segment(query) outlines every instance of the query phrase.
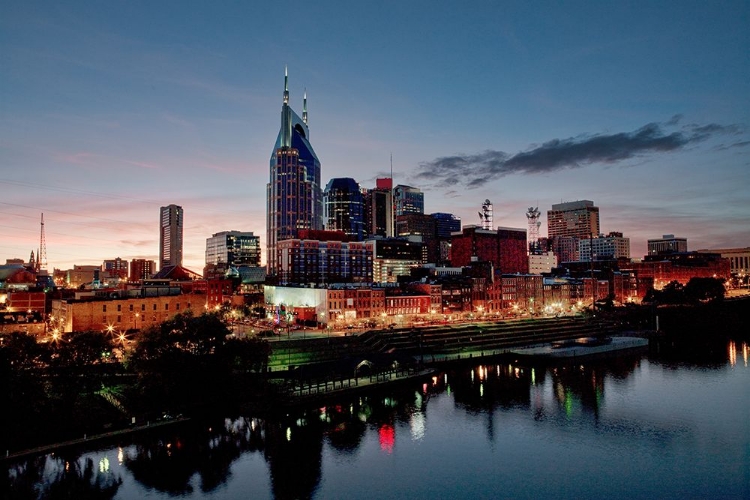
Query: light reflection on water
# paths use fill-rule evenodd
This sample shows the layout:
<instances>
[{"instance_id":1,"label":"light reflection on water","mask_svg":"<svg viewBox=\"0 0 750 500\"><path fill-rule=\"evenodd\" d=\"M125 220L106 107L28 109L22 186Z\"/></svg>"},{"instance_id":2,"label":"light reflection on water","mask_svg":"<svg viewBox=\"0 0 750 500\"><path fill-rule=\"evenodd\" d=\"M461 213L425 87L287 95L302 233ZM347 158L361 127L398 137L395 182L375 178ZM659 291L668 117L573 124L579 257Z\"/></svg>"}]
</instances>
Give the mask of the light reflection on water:
<instances>
[{"instance_id":1,"label":"light reflection on water","mask_svg":"<svg viewBox=\"0 0 750 500\"><path fill-rule=\"evenodd\" d=\"M13 465L9 470L11 491L19 497L44 497L60 491L93 492L100 498L264 498L535 498L544 497L567 498L749 498L748 471L750 467L750 398L747 342L729 342L722 358L699 362L664 353L550 367L531 367L505 363L468 366L447 371L411 388L380 396L360 397L342 404L281 415L275 418L235 417L165 429L147 436L133 436L127 442L78 455L59 453Z\"/></svg>"}]
</instances>

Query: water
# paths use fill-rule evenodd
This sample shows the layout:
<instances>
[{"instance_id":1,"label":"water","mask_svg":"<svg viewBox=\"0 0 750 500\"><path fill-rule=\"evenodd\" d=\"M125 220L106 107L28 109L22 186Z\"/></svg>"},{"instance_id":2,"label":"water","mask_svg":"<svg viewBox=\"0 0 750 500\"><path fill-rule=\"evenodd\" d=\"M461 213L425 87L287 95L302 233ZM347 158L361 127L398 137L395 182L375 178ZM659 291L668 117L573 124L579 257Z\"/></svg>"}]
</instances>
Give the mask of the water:
<instances>
[{"instance_id":1,"label":"water","mask_svg":"<svg viewBox=\"0 0 750 500\"><path fill-rule=\"evenodd\" d=\"M530 368L506 363L468 366L444 372L423 384L377 396L353 399L341 405L300 411L263 420L248 414L153 430L149 435L131 435L121 442L90 451L63 452L10 465L8 498L228 498L473 498L750 498L750 345L732 341L713 349L692 351L671 349L567 366Z\"/></svg>"}]
</instances>

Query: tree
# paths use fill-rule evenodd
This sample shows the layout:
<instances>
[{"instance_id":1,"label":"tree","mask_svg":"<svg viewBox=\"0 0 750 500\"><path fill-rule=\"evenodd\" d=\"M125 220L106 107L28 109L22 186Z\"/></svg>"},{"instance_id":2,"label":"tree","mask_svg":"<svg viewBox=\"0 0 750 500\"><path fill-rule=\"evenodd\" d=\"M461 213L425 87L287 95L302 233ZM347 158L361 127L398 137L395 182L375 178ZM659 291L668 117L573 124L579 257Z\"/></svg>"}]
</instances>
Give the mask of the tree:
<instances>
[{"instance_id":1,"label":"tree","mask_svg":"<svg viewBox=\"0 0 750 500\"><path fill-rule=\"evenodd\" d=\"M690 279L684 289L686 298L691 301L715 301L722 300L725 295L724 279L716 278L710 278L695 277Z\"/></svg>"},{"instance_id":2,"label":"tree","mask_svg":"<svg viewBox=\"0 0 750 500\"><path fill-rule=\"evenodd\" d=\"M139 375L139 384L141 395L154 404L165 404L172 409L200 404L209 404L222 401L231 389L233 372L241 367L261 370L266 366L268 355L267 344L260 341L229 339L230 332L217 313L207 313L196 317L187 311L161 324L142 331L137 340L136 348L127 360L128 365Z\"/></svg>"}]
</instances>

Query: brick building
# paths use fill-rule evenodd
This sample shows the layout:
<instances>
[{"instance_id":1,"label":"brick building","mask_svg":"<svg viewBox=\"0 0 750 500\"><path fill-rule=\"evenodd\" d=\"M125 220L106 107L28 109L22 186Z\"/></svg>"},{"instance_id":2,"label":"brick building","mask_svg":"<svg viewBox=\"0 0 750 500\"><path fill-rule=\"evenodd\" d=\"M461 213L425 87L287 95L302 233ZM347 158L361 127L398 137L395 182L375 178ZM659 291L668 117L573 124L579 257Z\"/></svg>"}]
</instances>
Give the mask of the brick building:
<instances>
[{"instance_id":1,"label":"brick building","mask_svg":"<svg viewBox=\"0 0 750 500\"><path fill-rule=\"evenodd\" d=\"M527 274L529 269L529 264L527 255L526 230L511 228L483 229L478 226L464 226L461 233L454 233L451 238L451 265L457 267L467 266L473 261L488 261L492 263L496 271L504 274L515 273Z\"/></svg>"}]
</instances>

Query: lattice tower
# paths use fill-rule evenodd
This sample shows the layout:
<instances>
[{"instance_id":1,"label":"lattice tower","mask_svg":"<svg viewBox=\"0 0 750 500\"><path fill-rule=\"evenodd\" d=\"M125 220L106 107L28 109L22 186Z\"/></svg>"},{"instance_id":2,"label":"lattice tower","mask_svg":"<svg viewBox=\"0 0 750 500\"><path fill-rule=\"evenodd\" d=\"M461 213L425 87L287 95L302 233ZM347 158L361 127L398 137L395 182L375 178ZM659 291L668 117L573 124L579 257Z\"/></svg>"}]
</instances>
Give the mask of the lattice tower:
<instances>
[{"instance_id":1,"label":"lattice tower","mask_svg":"<svg viewBox=\"0 0 750 500\"><path fill-rule=\"evenodd\" d=\"M47 269L46 243L45 239L44 222L43 214L42 212L41 217L40 241L39 250L37 256L37 260L36 264L37 270Z\"/></svg>"},{"instance_id":2,"label":"lattice tower","mask_svg":"<svg viewBox=\"0 0 750 500\"><path fill-rule=\"evenodd\" d=\"M478 213L481 223L482 230L483 229L491 230L493 225L493 207L492 202L487 198L482 205L482 210Z\"/></svg>"},{"instance_id":3,"label":"lattice tower","mask_svg":"<svg viewBox=\"0 0 750 500\"><path fill-rule=\"evenodd\" d=\"M536 249L539 244L539 229L541 225L540 218L541 214L537 207L529 207L526 214L528 225L528 245L530 250Z\"/></svg>"}]
</instances>

